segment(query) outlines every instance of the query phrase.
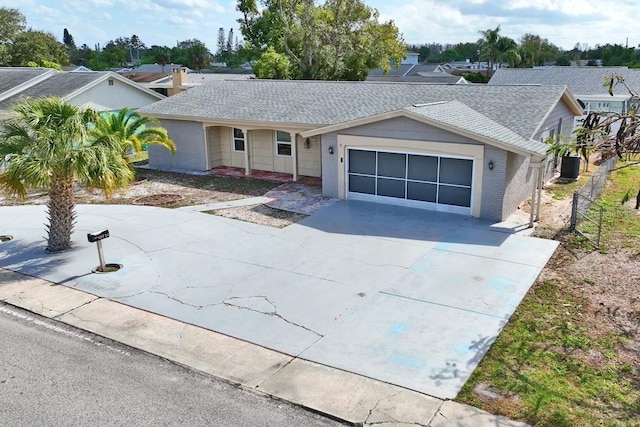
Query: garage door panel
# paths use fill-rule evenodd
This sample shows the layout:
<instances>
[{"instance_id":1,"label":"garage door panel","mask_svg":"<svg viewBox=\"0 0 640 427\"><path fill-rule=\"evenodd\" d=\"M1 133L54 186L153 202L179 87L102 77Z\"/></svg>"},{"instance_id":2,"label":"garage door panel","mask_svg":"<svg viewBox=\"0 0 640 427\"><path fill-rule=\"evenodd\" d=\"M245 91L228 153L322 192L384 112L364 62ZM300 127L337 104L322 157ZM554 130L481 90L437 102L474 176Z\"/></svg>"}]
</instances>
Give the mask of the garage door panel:
<instances>
[{"instance_id":1,"label":"garage door panel","mask_svg":"<svg viewBox=\"0 0 640 427\"><path fill-rule=\"evenodd\" d=\"M381 196L398 198L405 199L405 180L394 180L390 179L378 178L377 181L377 194Z\"/></svg>"},{"instance_id":2,"label":"garage door panel","mask_svg":"<svg viewBox=\"0 0 640 427\"><path fill-rule=\"evenodd\" d=\"M412 200L434 203L437 201L437 185L435 184L412 182L411 181L407 183L407 199Z\"/></svg>"},{"instance_id":3,"label":"garage door panel","mask_svg":"<svg viewBox=\"0 0 640 427\"><path fill-rule=\"evenodd\" d=\"M348 167L348 197L363 200L425 208L458 213L471 214L471 206L474 163L473 159L458 158L424 154L388 152L363 149L348 149Z\"/></svg>"},{"instance_id":4,"label":"garage door panel","mask_svg":"<svg viewBox=\"0 0 640 427\"><path fill-rule=\"evenodd\" d=\"M376 175L376 152L372 151L350 150L349 155L349 173L356 173L370 175Z\"/></svg>"},{"instance_id":5,"label":"garage door panel","mask_svg":"<svg viewBox=\"0 0 640 427\"><path fill-rule=\"evenodd\" d=\"M351 192L367 194L375 195L375 178L373 177L354 175L350 175L349 180L349 191Z\"/></svg>"},{"instance_id":6,"label":"garage door panel","mask_svg":"<svg viewBox=\"0 0 640 427\"><path fill-rule=\"evenodd\" d=\"M408 179L422 181L437 182L438 172L438 157L433 156L408 155Z\"/></svg>"},{"instance_id":7,"label":"garage door panel","mask_svg":"<svg viewBox=\"0 0 640 427\"><path fill-rule=\"evenodd\" d=\"M406 154L388 153L380 152L378 155L378 170L377 172L378 176L400 178L404 179L406 176Z\"/></svg>"},{"instance_id":8,"label":"garage door panel","mask_svg":"<svg viewBox=\"0 0 640 427\"><path fill-rule=\"evenodd\" d=\"M438 204L442 204L465 207L470 207L471 188L446 186L443 185L439 187Z\"/></svg>"},{"instance_id":9,"label":"garage door panel","mask_svg":"<svg viewBox=\"0 0 640 427\"><path fill-rule=\"evenodd\" d=\"M472 182L473 160L448 158L441 158L440 173L439 177L441 183L458 185L471 186Z\"/></svg>"}]
</instances>

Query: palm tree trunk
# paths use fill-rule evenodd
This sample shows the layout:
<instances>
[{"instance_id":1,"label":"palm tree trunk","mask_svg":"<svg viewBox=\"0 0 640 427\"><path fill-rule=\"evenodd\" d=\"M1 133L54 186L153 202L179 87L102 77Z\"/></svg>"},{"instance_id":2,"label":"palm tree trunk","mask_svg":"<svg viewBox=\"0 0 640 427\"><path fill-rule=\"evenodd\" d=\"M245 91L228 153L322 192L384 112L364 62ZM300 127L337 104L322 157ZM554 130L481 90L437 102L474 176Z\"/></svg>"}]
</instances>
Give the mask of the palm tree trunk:
<instances>
[{"instance_id":1,"label":"palm tree trunk","mask_svg":"<svg viewBox=\"0 0 640 427\"><path fill-rule=\"evenodd\" d=\"M59 252L71 248L71 236L75 222L75 213L74 190L75 180L73 175L68 177L52 177L49 192L49 201L47 207L47 213L49 221L49 225L47 225L48 239L46 250L50 252Z\"/></svg>"}]
</instances>

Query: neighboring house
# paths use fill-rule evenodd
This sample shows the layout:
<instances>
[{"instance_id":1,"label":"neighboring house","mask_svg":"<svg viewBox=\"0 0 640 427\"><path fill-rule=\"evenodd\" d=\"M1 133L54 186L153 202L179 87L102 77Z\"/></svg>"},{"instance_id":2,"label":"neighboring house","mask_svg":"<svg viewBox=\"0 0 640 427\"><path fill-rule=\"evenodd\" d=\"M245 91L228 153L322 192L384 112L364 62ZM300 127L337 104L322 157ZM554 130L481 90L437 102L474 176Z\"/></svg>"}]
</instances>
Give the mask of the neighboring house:
<instances>
[{"instance_id":1,"label":"neighboring house","mask_svg":"<svg viewBox=\"0 0 640 427\"><path fill-rule=\"evenodd\" d=\"M395 67L395 64L392 64L390 72L386 72L382 69L373 69L369 70L367 80L374 81L405 81L403 80L398 80L397 77L407 77L426 74L441 73L443 77L447 74L444 68L438 64L419 64L416 62L402 62L399 67Z\"/></svg>"},{"instance_id":2,"label":"neighboring house","mask_svg":"<svg viewBox=\"0 0 640 427\"><path fill-rule=\"evenodd\" d=\"M72 66L62 66L62 71L69 72L94 72L91 69L82 65L80 66L74 65L70 65Z\"/></svg>"},{"instance_id":3,"label":"neighboring house","mask_svg":"<svg viewBox=\"0 0 640 427\"><path fill-rule=\"evenodd\" d=\"M194 71L188 68L187 68L181 64L165 64L164 66L160 64L143 64L135 68L128 70L135 73L170 73L173 68L178 68L182 67L186 68L187 72L190 73Z\"/></svg>"},{"instance_id":4,"label":"neighboring house","mask_svg":"<svg viewBox=\"0 0 640 427\"><path fill-rule=\"evenodd\" d=\"M416 66L419 62L419 53L408 51L406 53L408 57L401 62L405 63L410 64L416 64Z\"/></svg>"},{"instance_id":5,"label":"neighboring house","mask_svg":"<svg viewBox=\"0 0 640 427\"><path fill-rule=\"evenodd\" d=\"M457 76L444 72L419 72L403 76L391 76L387 75L381 76L371 76L367 77L366 81L391 82L414 82L438 84L470 84L463 76Z\"/></svg>"},{"instance_id":6,"label":"neighboring house","mask_svg":"<svg viewBox=\"0 0 640 427\"><path fill-rule=\"evenodd\" d=\"M515 211L548 168L546 145L540 141L564 130L582 111L577 101L565 87L463 85L437 85L433 84L252 80L248 81L213 81L141 109L142 113L159 118L179 149L174 156L150 146L149 166L157 169L201 172L220 166L243 168L248 176L254 170L288 173L296 180L302 176L321 177L324 196L397 204L464 214L494 220L502 220Z\"/></svg>"},{"instance_id":7,"label":"neighboring house","mask_svg":"<svg viewBox=\"0 0 640 427\"><path fill-rule=\"evenodd\" d=\"M124 76L149 89L151 89L166 96L171 96L212 80L243 80L255 78L254 74L242 73L201 73L189 72L189 68L173 66L167 73L141 73L134 71L121 74Z\"/></svg>"},{"instance_id":8,"label":"neighboring house","mask_svg":"<svg viewBox=\"0 0 640 427\"><path fill-rule=\"evenodd\" d=\"M615 89L612 97L608 92L608 87L604 87L605 77L614 74L622 75L631 89L640 90L640 70L631 70L626 67L540 67L542 68L514 69L500 69L495 72L489 82L490 85L528 84L533 85L566 85L572 92L584 105L585 115L592 111L605 112L626 113L630 94L623 85L618 85Z\"/></svg>"},{"instance_id":9,"label":"neighboring house","mask_svg":"<svg viewBox=\"0 0 640 427\"><path fill-rule=\"evenodd\" d=\"M89 106L101 111L118 110L124 108L137 109L165 98L165 97L149 89L143 87L117 74L110 72L86 72L70 73L40 68L0 68L0 117L6 117L9 113L12 105L25 99L58 96L77 106Z\"/></svg>"},{"instance_id":10,"label":"neighboring house","mask_svg":"<svg viewBox=\"0 0 640 427\"><path fill-rule=\"evenodd\" d=\"M420 73L424 73L445 72L444 68L438 64L419 64L419 53L408 51L406 53L407 57L401 61L397 67L395 61L391 61L391 67L390 71L386 72L381 68L371 69L368 72L368 76L367 80L380 81L385 81L385 77L389 77L388 81L405 81L403 80L394 79L397 77L403 77L417 75Z\"/></svg>"}]
</instances>

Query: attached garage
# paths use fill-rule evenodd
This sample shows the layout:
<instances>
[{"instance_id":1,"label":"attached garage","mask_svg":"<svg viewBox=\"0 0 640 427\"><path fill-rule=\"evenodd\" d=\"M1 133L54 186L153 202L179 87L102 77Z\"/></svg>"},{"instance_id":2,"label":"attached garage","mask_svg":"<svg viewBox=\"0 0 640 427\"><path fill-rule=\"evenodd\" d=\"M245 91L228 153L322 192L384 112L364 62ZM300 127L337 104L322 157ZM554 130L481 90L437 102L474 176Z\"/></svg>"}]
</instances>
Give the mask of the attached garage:
<instances>
[{"instance_id":1,"label":"attached garage","mask_svg":"<svg viewBox=\"0 0 640 427\"><path fill-rule=\"evenodd\" d=\"M408 152L383 151L363 148L353 149L349 148L346 154L346 192L347 198L352 199L402 205L471 215L472 211L474 158L470 158Z\"/></svg>"}]
</instances>

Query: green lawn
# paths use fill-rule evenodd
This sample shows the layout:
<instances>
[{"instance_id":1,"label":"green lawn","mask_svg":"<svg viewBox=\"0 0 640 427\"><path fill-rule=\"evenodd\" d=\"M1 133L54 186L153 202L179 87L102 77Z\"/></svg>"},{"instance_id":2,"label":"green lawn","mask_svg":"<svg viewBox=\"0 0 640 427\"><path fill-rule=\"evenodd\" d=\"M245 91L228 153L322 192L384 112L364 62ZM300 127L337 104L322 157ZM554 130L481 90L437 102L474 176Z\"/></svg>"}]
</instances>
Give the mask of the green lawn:
<instances>
[{"instance_id":1,"label":"green lawn","mask_svg":"<svg viewBox=\"0 0 640 427\"><path fill-rule=\"evenodd\" d=\"M568 264L576 261L574 238L569 238L557 252L547 268L553 270L553 274L546 275L547 279L536 282L457 398L459 401L538 426L558 427L569 426L640 426L640 367L637 362L630 362L622 348L640 348L640 330L630 334L607 326L609 318L596 315L597 311L585 296L596 283L592 278L578 278L566 272ZM621 204L621 199L628 189L636 191L640 186L640 166L634 166L614 171L600 200L607 210L604 221L603 240L608 249L601 259L602 265L592 266L600 273L607 272L607 260L619 258L626 248L638 248L640 244L640 218L635 210ZM473 391L480 383L502 396L495 399L484 397ZM634 309L634 296L628 294L628 306L622 308L631 313ZM628 262L638 262L632 258Z\"/></svg>"}]
</instances>

